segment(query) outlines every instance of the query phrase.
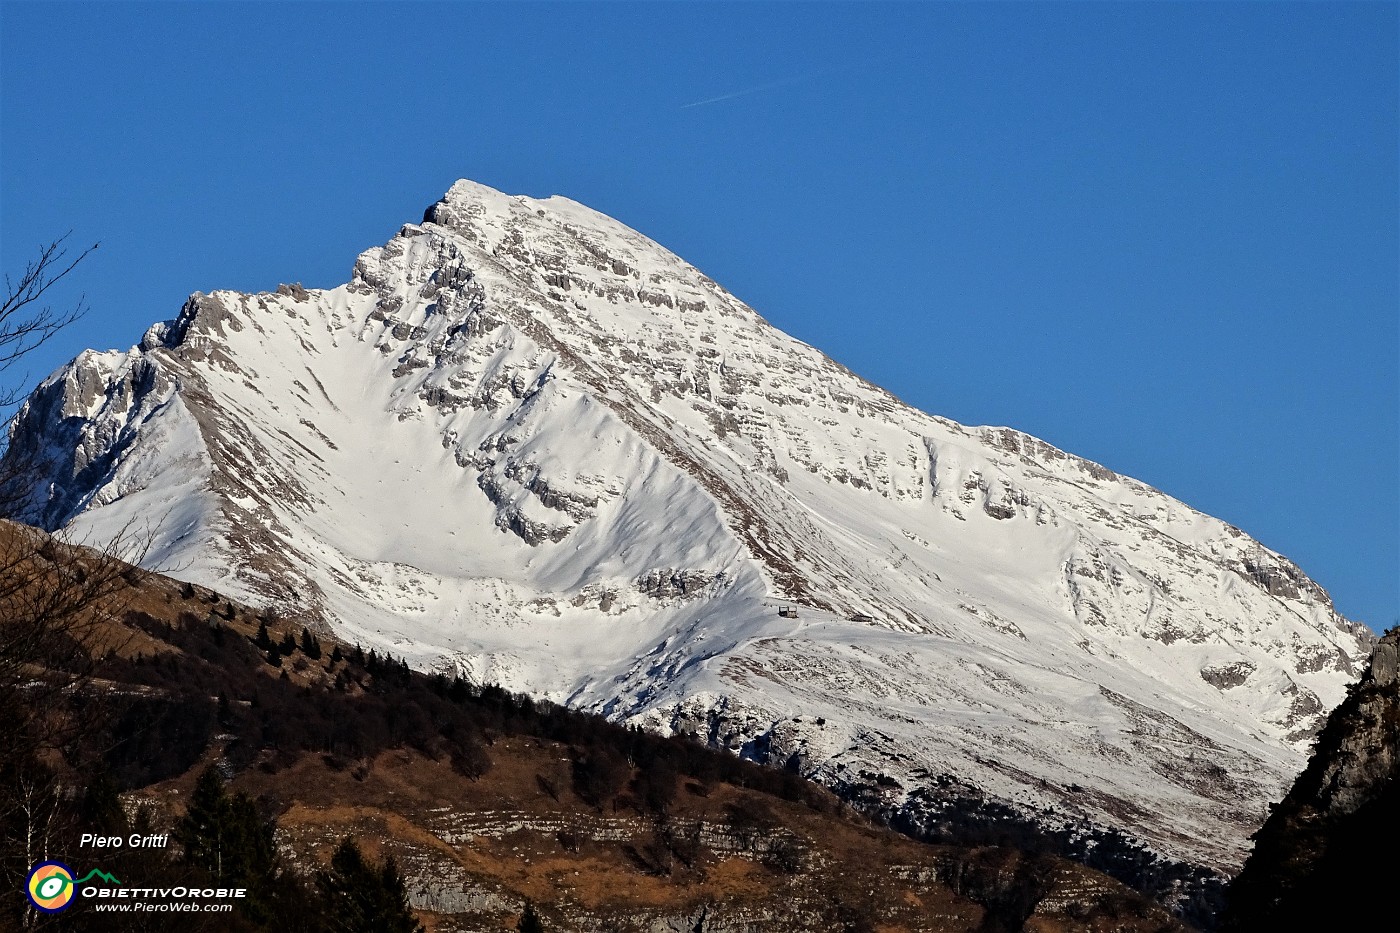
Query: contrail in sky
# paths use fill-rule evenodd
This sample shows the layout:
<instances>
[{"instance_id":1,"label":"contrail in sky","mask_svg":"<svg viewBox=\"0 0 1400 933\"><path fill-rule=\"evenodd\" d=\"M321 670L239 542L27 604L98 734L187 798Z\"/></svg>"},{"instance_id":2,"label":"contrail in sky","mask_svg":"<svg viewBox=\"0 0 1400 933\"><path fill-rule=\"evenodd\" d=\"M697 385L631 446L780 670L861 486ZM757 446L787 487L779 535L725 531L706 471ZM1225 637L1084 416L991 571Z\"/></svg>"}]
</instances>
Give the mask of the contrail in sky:
<instances>
[{"instance_id":1,"label":"contrail in sky","mask_svg":"<svg viewBox=\"0 0 1400 933\"><path fill-rule=\"evenodd\" d=\"M818 71L746 88L718 96L700 100L681 105L678 109L687 109L721 102L752 95L805 81L832 73L841 69L837 68Z\"/></svg>"}]
</instances>

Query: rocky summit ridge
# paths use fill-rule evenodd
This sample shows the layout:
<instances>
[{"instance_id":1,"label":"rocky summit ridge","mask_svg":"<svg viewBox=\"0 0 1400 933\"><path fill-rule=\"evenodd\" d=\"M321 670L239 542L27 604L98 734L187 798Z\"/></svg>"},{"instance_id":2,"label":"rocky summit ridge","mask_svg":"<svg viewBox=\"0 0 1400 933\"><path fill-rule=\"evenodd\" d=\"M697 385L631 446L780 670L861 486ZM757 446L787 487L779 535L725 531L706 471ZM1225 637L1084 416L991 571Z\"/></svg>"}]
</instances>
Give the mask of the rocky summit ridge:
<instances>
[{"instance_id":1,"label":"rocky summit ridge","mask_svg":"<svg viewBox=\"0 0 1400 933\"><path fill-rule=\"evenodd\" d=\"M664 731L688 731L753 758L787 766L915 824L934 819L951 788L968 789L1039 821L1080 820L1118 829L1173 857L1233 870L1265 808L1302 764L1307 743L1363 664L1374 637L1336 613L1326 593L1291 562L1232 527L1139 482L1006 427L967 427L914 409L777 329L691 265L621 223L564 198L528 199L460 180L422 219L358 258L350 281L334 289L198 293L129 351L86 352L39 385L18 416L9 450L38 480L14 517L94 541L137 526L153 534L144 562L432 668L448 669Z\"/></svg>"}]
</instances>

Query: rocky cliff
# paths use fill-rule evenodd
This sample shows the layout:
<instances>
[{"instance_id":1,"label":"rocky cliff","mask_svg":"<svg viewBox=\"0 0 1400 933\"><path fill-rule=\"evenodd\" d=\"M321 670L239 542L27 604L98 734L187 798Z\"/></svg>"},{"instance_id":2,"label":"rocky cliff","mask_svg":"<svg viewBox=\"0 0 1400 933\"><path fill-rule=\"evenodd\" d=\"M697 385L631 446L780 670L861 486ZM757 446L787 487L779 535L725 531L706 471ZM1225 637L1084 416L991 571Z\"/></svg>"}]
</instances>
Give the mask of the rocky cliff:
<instances>
[{"instance_id":1,"label":"rocky cliff","mask_svg":"<svg viewBox=\"0 0 1400 933\"><path fill-rule=\"evenodd\" d=\"M1393 904L1392 886L1400 869L1400 631L1397 627L1384 636L1376 646L1368 670L1335 711L1320 734L1308 766L1254 837L1256 848L1230 889L1227 929L1240 931L1284 929L1366 929L1375 921L1378 904ZM1379 914L1394 920L1393 908Z\"/></svg>"}]
</instances>

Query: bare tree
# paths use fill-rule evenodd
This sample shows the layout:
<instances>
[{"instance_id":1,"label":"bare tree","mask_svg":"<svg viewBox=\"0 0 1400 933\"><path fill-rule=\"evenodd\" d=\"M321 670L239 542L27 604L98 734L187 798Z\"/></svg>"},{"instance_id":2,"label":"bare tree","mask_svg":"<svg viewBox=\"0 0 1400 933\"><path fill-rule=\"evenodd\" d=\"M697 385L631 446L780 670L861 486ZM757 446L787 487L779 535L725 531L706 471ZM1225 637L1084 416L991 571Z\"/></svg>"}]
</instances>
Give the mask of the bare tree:
<instances>
[{"instance_id":1,"label":"bare tree","mask_svg":"<svg viewBox=\"0 0 1400 933\"><path fill-rule=\"evenodd\" d=\"M128 637L120 623L132 570L123 560L89 549L65 544L37 529L0 520L0 884L14 891L30 865L47 857L60 825L71 816L62 775L65 754L93 723L76 699L91 682L97 661ZM83 316L88 308L81 298L68 310L56 310L44 300L54 285L68 276L96 245L70 258L63 236L43 247L16 282L6 275L0 321L0 413L12 408L25 394L23 380L13 380L13 370L54 335ZM9 416L0 443L0 491L0 509L35 482L31 463L9 450ZM29 928L40 916L26 910L22 915L0 916L0 927L15 919Z\"/></svg>"}]
</instances>

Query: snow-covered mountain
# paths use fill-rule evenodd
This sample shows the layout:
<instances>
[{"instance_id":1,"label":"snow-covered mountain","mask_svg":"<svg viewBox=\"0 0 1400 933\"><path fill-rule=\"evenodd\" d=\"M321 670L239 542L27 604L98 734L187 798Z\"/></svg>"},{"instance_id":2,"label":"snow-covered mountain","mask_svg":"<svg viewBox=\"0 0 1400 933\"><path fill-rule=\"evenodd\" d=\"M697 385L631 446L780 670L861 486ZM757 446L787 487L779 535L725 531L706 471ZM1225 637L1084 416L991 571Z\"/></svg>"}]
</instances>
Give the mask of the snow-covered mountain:
<instances>
[{"instance_id":1,"label":"snow-covered mountain","mask_svg":"<svg viewBox=\"0 0 1400 933\"><path fill-rule=\"evenodd\" d=\"M915 810L942 786L969 785L1030 813L1046 807L1124 830L1174 857L1233 868L1267 807L1302 765L1308 738L1359 670L1373 640L1294 565L1237 530L1140 483L1008 428L971 428L915 410L770 325L716 283L646 237L569 199L513 197L461 180L415 224L358 258L350 283L330 290L198 294L130 351L86 352L42 383L22 409L10 455L33 458L43 476L18 518L99 542L124 527L155 532L145 562L281 612L301 614L367 646L664 730L696 731L713 741Z\"/></svg>"}]
</instances>

